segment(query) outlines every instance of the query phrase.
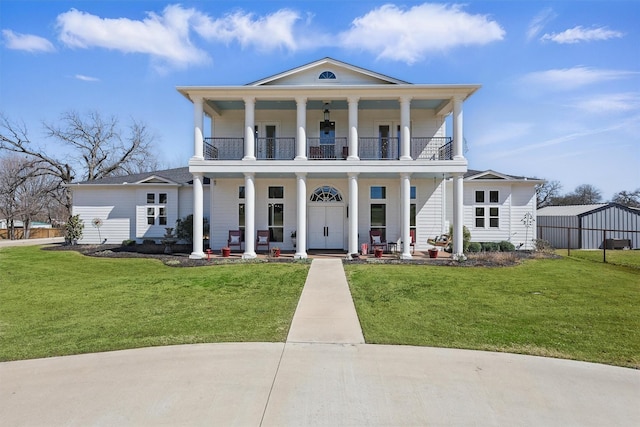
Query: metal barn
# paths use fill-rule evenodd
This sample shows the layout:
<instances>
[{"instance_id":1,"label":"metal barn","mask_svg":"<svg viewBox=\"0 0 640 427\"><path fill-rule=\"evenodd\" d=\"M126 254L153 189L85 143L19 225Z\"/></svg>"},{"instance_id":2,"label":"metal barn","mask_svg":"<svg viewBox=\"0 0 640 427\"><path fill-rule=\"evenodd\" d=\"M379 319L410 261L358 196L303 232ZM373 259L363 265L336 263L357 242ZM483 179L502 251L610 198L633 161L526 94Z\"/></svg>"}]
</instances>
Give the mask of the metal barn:
<instances>
[{"instance_id":1,"label":"metal barn","mask_svg":"<svg viewBox=\"0 0 640 427\"><path fill-rule=\"evenodd\" d=\"M606 243L607 249L618 249L628 247L634 249L640 248L640 209L631 208L615 203L562 206L550 206L537 210L537 217L538 237L549 242L554 247L560 249L602 249Z\"/></svg>"}]
</instances>

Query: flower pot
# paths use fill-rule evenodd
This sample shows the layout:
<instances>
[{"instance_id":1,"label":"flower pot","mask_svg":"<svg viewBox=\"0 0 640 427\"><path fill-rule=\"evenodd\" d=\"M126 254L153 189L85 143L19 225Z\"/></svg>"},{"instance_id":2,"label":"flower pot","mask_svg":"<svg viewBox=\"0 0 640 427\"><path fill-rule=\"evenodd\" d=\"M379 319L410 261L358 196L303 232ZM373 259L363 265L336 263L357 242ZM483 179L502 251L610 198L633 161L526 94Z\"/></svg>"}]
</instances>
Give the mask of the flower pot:
<instances>
[{"instance_id":1,"label":"flower pot","mask_svg":"<svg viewBox=\"0 0 640 427\"><path fill-rule=\"evenodd\" d=\"M230 255L230 248L226 247L225 247L221 249L222 255L224 257L229 257Z\"/></svg>"},{"instance_id":2,"label":"flower pot","mask_svg":"<svg viewBox=\"0 0 640 427\"><path fill-rule=\"evenodd\" d=\"M383 250L380 248L376 248L374 252L376 258L381 258L383 253Z\"/></svg>"},{"instance_id":3,"label":"flower pot","mask_svg":"<svg viewBox=\"0 0 640 427\"><path fill-rule=\"evenodd\" d=\"M436 249L429 249L428 252L430 258L437 258L438 254L438 250Z\"/></svg>"}]
</instances>

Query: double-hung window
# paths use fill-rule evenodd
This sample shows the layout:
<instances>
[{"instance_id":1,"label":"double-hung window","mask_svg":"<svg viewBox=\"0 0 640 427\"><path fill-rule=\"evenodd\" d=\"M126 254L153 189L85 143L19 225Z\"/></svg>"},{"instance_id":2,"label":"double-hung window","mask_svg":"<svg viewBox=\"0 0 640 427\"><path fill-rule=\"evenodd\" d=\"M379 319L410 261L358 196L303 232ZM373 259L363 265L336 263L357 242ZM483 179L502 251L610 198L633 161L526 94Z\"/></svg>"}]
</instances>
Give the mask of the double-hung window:
<instances>
[{"instance_id":1,"label":"double-hung window","mask_svg":"<svg viewBox=\"0 0 640 427\"><path fill-rule=\"evenodd\" d=\"M167 193L147 193L146 198L147 210L146 208L147 224L150 225L167 225L167 199L168 201Z\"/></svg>"},{"instance_id":2,"label":"double-hung window","mask_svg":"<svg viewBox=\"0 0 640 427\"><path fill-rule=\"evenodd\" d=\"M475 215L475 227L478 228L490 228L499 228L500 224L500 215L498 206L491 206L499 204L499 191L495 190L483 191L485 190L477 190L474 197L475 203L475 207L474 211Z\"/></svg>"},{"instance_id":3,"label":"double-hung window","mask_svg":"<svg viewBox=\"0 0 640 427\"><path fill-rule=\"evenodd\" d=\"M270 186L268 189L268 223L270 238L271 242L284 242L284 187L280 186Z\"/></svg>"},{"instance_id":4,"label":"double-hung window","mask_svg":"<svg viewBox=\"0 0 640 427\"><path fill-rule=\"evenodd\" d=\"M370 220L371 230L376 230L381 232L381 241L386 241L386 203L380 203L386 200L386 187L382 186L372 186L370 189Z\"/></svg>"}]
</instances>

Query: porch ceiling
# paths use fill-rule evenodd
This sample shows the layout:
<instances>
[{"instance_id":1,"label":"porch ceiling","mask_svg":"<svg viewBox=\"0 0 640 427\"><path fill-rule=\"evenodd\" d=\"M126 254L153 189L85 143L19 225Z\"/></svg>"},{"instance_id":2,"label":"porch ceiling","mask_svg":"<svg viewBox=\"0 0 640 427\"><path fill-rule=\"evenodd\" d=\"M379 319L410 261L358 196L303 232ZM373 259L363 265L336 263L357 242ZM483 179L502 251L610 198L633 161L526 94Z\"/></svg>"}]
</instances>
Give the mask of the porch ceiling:
<instances>
[{"instance_id":1,"label":"porch ceiling","mask_svg":"<svg viewBox=\"0 0 640 427\"><path fill-rule=\"evenodd\" d=\"M296 110L296 104L295 100L256 100L256 110ZM399 109L399 101L395 100L360 100L358 104L359 110L376 110ZM205 101L210 107L216 111L244 110L244 102L241 100L209 100ZM443 98L441 99L411 100L411 109L436 109L450 100ZM329 110L348 110L348 104L346 100L334 100L329 103ZM323 100L309 100L307 103L307 110L322 110L325 108Z\"/></svg>"}]
</instances>

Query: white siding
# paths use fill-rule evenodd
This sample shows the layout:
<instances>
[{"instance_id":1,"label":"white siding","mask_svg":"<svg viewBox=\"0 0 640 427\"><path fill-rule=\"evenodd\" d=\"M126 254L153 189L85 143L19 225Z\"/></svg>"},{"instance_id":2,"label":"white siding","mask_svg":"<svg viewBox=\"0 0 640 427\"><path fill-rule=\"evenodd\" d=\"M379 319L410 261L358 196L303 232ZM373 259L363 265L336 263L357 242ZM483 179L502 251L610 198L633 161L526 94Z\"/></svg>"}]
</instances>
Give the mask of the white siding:
<instances>
[{"instance_id":1,"label":"white siding","mask_svg":"<svg viewBox=\"0 0 640 427\"><path fill-rule=\"evenodd\" d=\"M103 242L109 244L120 244L124 240L130 239L133 234L135 221L135 188L112 188L102 189L75 187L73 191L73 215L79 215L84 224L83 237L79 242L83 244L99 244ZM94 218L102 219L102 226L98 228L93 226L92 222Z\"/></svg>"}]
</instances>

